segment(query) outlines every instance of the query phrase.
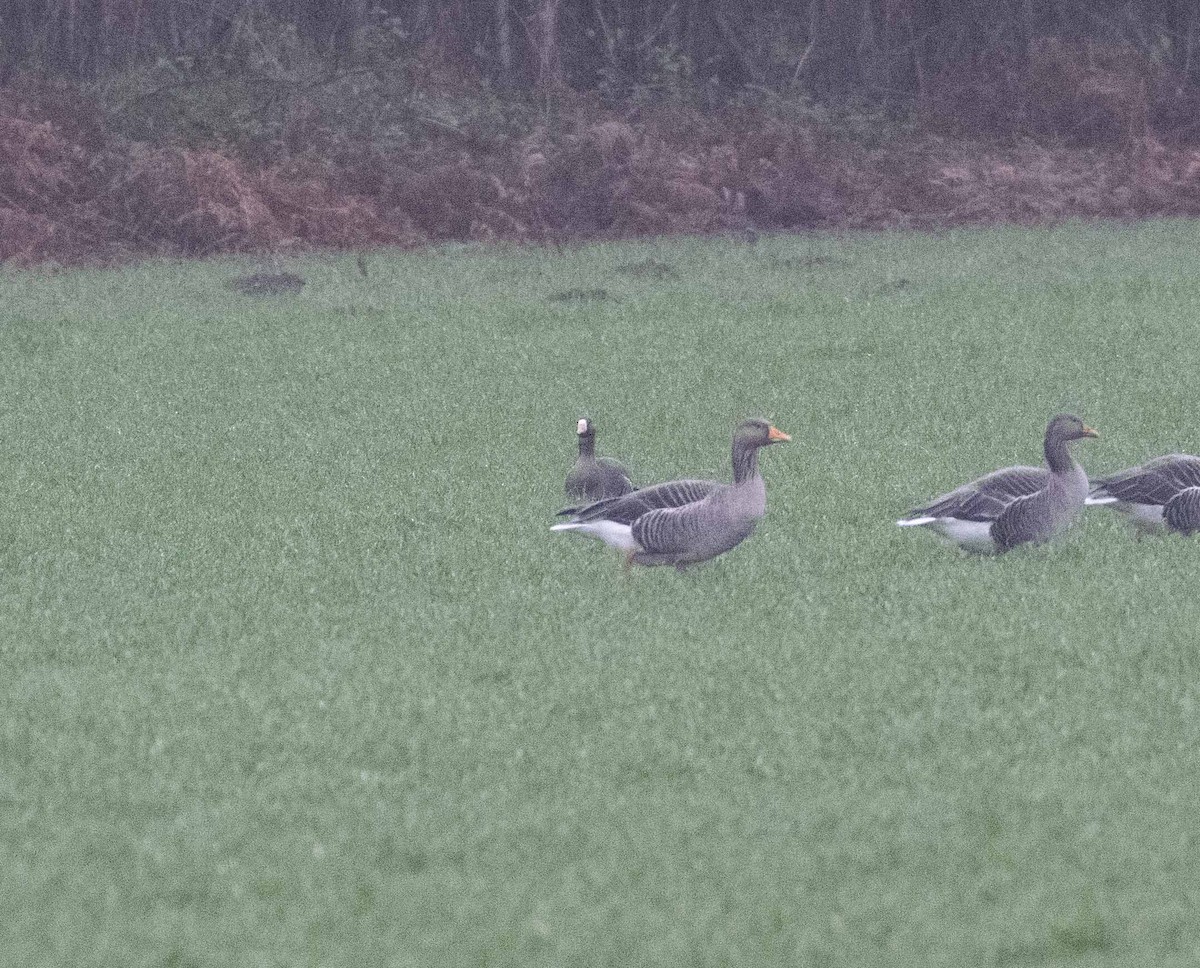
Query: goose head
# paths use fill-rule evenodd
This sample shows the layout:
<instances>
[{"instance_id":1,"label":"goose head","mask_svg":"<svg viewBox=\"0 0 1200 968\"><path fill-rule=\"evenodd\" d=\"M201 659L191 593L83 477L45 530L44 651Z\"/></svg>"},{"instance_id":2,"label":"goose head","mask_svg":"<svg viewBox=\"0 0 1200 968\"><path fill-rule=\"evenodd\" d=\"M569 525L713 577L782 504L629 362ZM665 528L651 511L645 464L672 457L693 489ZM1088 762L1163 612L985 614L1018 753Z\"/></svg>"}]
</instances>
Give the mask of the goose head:
<instances>
[{"instance_id":1,"label":"goose head","mask_svg":"<svg viewBox=\"0 0 1200 968\"><path fill-rule=\"evenodd\" d=\"M576 433L580 437L594 436L595 431L590 419L585 417L578 420Z\"/></svg>"},{"instance_id":2,"label":"goose head","mask_svg":"<svg viewBox=\"0 0 1200 968\"><path fill-rule=\"evenodd\" d=\"M766 420L758 418L752 418L744 421L735 429L734 440L735 446L739 445L743 448L758 448L791 440L790 436L772 425Z\"/></svg>"},{"instance_id":3,"label":"goose head","mask_svg":"<svg viewBox=\"0 0 1200 968\"><path fill-rule=\"evenodd\" d=\"M1047 426L1046 435L1046 443L1064 443L1085 438L1099 438L1098 432L1085 424L1079 417L1069 414L1061 414L1054 417Z\"/></svg>"},{"instance_id":4,"label":"goose head","mask_svg":"<svg viewBox=\"0 0 1200 968\"><path fill-rule=\"evenodd\" d=\"M732 446L733 472L734 483L739 484L757 477L757 459L759 449L772 444L786 442L791 439L789 435L777 429L766 420L758 418L744 420L734 431Z\"/></svg>"},{"instance_id":5,"label":"goose head","mask_svg":"<svg viewBox=\"0 0 1200 968\"><path fill-rule=\"evenodd\" d=\"M1097 438L1099 434L1084 423L1079 417L1068 414L1061 414L1054 417L1047 427L1044 439L1044 452L1047 463L1051 471L1059 474L1070 472L1074 466L1066 445L1072 441L1085 438Z\"/></svg>"}]
</instances>

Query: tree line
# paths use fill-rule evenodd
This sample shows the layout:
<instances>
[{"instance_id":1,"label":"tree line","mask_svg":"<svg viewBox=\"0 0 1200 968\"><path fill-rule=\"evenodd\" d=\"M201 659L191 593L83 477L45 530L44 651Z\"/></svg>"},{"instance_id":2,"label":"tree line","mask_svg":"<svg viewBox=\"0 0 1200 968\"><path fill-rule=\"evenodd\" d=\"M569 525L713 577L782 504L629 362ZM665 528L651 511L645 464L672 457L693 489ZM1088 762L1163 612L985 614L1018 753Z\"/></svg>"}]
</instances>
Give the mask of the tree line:
<instances>
[{"instance_id":1,"label":"tree line","mask_svg":"<svg viewBox=\"0 0 1200 968\"><path fill-rule=\"evenodd\" d=\"M1051 37L1082 50L1119 49L1190 84L1198 76L1200 4L1187 0L339 0L5 0L0 6L0 80L28 71L85 80L167 59L180 59L196 70L237 71L258 59L283 56L308 58L322 70L338 71L362 56L431 54L497 88L547 93L568 87L617 99L639 94L722 98L748 87L803 94L832 103L861 96L878 101L912 101L952 71L1021 71L1036 40Z\"/></svg>"}]
</instances>

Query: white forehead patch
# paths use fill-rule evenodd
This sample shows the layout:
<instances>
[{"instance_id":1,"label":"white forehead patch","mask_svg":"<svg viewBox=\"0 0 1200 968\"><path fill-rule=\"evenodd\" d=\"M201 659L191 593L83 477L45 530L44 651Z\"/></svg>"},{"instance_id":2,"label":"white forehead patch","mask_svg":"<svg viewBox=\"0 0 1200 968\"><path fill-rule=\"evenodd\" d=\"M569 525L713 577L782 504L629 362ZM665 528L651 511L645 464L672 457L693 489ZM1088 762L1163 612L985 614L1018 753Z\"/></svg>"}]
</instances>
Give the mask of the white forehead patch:
<instances>
[{"instance_id":1,"label":"white forehead patch","mask_svg":"<svg viewBox=\"0 0 1200 968\"><path fill-rule=\"evenodd\" d=\"M586 433L588 429L588 421L586 418L582 418L578 421L577 428L577 434L582 435Z\"/></svg>"}]
</instances>

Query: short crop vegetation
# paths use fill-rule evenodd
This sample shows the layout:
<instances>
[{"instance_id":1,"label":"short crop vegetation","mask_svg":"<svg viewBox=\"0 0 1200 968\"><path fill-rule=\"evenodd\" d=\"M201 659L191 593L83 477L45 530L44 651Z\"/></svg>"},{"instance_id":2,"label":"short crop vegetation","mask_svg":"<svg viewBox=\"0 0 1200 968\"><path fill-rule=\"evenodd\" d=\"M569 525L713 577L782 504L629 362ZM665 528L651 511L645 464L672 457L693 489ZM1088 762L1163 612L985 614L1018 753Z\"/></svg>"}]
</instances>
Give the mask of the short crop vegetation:
<instances>
[{"instance_id":1,"label":"short crop vegetation","mask_svg":"<svg viewBox=\"0 0 1200 968\"><path fill-rule=\"evenodd\" d=\"M1097 473L1173 450L1199 451L1196 226L1162 223L1128 227L678 241L564 251L452 249L343 258L310 256L287 265L307 281L299 294L243 295L224 285L246 262L156 263L109 272L5 273L0 319L0 911L0 960L15 964L208 965L1188 965L1199 957L1200 543L1176 538L1137 542L1101 510L1058 545L976 560L892 523L910 505L1002 464L1038 461L1046 418L1071 409L1103 433L1075 451ZM643 482L684 475L728 475L730 429L742 416L765 415L795 439L762 455L770 507L758 533L732 553L680 576L668 568L623 572L599 543L550 533L581 414L597 422L599 451L623 458Z\"/></svg>"}]
</instances>

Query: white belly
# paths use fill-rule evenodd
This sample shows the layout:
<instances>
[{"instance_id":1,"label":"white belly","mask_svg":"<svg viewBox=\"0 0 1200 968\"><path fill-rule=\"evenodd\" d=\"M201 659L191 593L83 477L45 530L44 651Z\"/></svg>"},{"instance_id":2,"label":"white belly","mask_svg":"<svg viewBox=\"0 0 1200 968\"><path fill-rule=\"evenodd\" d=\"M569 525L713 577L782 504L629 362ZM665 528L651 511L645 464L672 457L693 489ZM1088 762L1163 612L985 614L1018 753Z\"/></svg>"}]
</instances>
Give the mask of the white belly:
<instances>
[{"instance_id":1,"label":"white belly","mask_svg":"<svg viewBox=\"0 0 1200 968\"><path fill-rule=\"evenodd\" d=\"M997 549L990 532L992 522L982 522L943 517L934 519L924 526L966 550L975 553L995 553Z\"/></svg>"},{"instance_id":2,"label":"white belly","mask_svg":"<svg viewBox=\"0 0 1200 968\"><path fill-rule=\"evenodd\" d=\"M1164 509L1162 505L1139 504L1124 502L1119 502L1112 507L1126 517L1138 530L1150 532L1166 530L1166 525L1163 515Z\"/></svg>"}]
</instances>

